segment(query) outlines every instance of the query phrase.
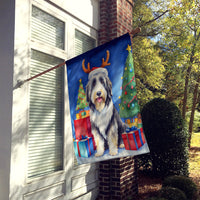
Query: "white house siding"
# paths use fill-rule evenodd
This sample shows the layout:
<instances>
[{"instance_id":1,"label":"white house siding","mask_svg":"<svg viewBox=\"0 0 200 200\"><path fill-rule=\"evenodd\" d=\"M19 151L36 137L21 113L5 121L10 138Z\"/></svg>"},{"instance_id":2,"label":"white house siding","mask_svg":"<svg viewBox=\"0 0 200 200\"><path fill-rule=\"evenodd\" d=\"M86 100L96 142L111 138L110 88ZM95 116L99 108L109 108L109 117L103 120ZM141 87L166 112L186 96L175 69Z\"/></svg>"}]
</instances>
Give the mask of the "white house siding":
<instances>
[{"instance_id":1,"label":"white house siding","mask_svg":"<svg viewBox=\"0 0 200 200\"><path fill-rule=\"evenodd\" d=\"M29 95L29 82L18 88L18 81L24 80L29 77L30 57L31 48L40 50L64 60L66 60L74 56L74 37L76 29L96 39L97 40L98 31L99 1L95 0L17 0L1 0L0 7L0 67L0 112L1 110L0 119L0 200L24 200L77 199L95 199L98 193L98 164L78 166L74 164L73 145L71 135L71 124L70 122L67 85L65 88L65 114L64 123L65 127L64 136L64 149L63 170L33 179L27 178L28 142ZM66 49L57 51L57 48L50 48L34 41L31 38L31 11L32 5L38 7L65 22L65 45ZM67 84L66 76L65 81Z\"/></svg>"},{"instance_id":2,"label":"white house siding","mask_svg":"<svg viewBox=\"0 0 200 200\"><path fill-rule=\"evenodd\" d=\"M66 1L60 0L50 0L50 2L55 3L64 9L76 18L77 18L83 22L86 23L96 29L98 29L99 21L99 0L64 0Z\"/></svg>"}]
</instances>

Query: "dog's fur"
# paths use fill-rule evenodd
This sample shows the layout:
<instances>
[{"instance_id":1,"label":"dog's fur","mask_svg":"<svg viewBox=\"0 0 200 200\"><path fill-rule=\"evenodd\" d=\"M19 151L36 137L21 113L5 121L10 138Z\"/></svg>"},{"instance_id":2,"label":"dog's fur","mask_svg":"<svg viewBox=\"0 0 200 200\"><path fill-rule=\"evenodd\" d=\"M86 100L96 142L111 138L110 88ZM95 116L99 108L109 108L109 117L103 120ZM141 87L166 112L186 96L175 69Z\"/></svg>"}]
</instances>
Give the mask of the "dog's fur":
<instances>
[{"instance_id":1,"label":"dog's fur","mask_svg":"<svg viewBox=\"0 0 200 200\"><path fill-rule=\"evenodd\" d=\"M97 152L94 156L102 156L106 148L109 148L109 155L116 155L118 152L118 147L123 148L124 146L121 135L126 129L126 125L122 122L116 109L113 104L112 99L112 84L108 76L108 71L104 68L96 69L89 74L89 80L87 84L86 89L87 101L89 102L90 112L90 116L91 126L97 148Z\"/></svg>"}]
</instances>

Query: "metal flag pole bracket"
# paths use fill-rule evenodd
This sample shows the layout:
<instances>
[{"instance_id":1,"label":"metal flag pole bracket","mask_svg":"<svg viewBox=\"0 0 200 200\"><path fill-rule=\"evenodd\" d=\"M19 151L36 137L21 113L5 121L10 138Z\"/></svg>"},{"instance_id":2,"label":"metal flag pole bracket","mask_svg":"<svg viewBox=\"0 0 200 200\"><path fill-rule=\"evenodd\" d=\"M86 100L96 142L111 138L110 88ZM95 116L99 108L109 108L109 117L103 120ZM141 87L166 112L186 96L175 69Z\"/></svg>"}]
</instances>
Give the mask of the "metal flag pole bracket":
<instances>
[{"instance_id":1,"label":"metal flag pole bracket","mask_svg":"<svg viewBox=\"0 0 200 200\"><path fill-rule=\"evenodd\" d=\"M25 82L26 81L18 80L17 79L17 84L12 88L14 89L21 88L21 87Z\"/></svg>"}]
</instances>

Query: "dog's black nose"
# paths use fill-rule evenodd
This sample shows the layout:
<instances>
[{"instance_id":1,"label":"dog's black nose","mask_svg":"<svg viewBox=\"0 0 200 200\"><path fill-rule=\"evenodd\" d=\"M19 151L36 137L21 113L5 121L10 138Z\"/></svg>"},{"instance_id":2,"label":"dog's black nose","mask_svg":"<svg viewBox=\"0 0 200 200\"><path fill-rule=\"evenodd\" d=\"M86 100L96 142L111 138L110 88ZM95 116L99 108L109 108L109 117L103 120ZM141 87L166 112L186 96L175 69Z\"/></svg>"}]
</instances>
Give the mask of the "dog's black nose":
<instances>
[{"instance_id":1,"label":"dog's black nose","mask_svg":"<svg viewBox=\"0 0 200 200\"><path fill-rule=\"evenodd\" d=\"M101 96L101 91L98 91L97 94L97 96Z\"/></svg>"}]
</instances>

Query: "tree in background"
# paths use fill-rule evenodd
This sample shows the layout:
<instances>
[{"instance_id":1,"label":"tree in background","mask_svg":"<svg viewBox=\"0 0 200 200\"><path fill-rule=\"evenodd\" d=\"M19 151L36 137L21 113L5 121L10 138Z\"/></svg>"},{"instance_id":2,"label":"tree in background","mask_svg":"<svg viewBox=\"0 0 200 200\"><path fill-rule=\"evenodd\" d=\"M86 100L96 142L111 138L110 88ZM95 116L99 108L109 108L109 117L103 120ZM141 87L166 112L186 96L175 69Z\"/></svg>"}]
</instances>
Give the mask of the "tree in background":
<instances>
[{"instance_id":1,"label":"tree in background","mask_svg":"<svg viewBox=\"0 0 200 200\"><path fill-rule=\"evenodd\" d=\"M166 45L173 54L172 50L176 49L176 53L174 56L177 58L175 62L186 69L185 77L184 97L183 102L182 115L185 119L187 99L188 89L190 85L190 78L192 74L198 71L198 65L196 62L200 57L199 51L200 45L200 18L199 5L196 0L187 1L189 0L172 0L169 6L170 11L168 16L164 21L167 27L163 35L164 40ZM171 44L169 45L166 44Z\"/></svg>"},{"instance_id":2,"label":"tree in background","mask_svg":"<svg viewBox=\"0 0 200 200\"><path fill-rule=\"evenodd\" d=\"M158 35L160 31L161 26L159 24L158 19L159 21L159 16L163 15L162 9L156 13L156 17L155 17L150 5L150 1L140 0L142 1L136 1L134 7L133 16L133 20L134 28L138 27L142 28L140 33L136 35L132 40L133 44L133 53L135 72L137 86L138 98L140 102L141 107L150 100L155 97L164 97L162 85L163 86L165 68L164 67L164 62L162 61L162 57L160 57L160 50L156 46L156 42L151 39Z\"/></svg>"},{"instance_id":3,"label":"tree in background","mask_svg":"<svg viewBox=\"0 0 200 200\"><path fill-rule=\"evenodd\" d=\"M172 0L169 5L170 13L169 11L169 16L165 19L165 23L167 27L165 32L163 34L164 41L166 45L171 52L172 56L176 56L176 66L180 66L186 70L183 71L184 79L184 88L182 104L182 115L185 120L186 111L191 110L191 115L190 119L189 128L190 138L193 130L193 125L195 109L196 109L199 90L198 81L199 72L200 68L199 66L200 54L199 50L200 48L200 9L198 1L194 0ZM172 54L174 49L176 50L176 54ZM169 41L173 41L170 44ZM190 145L190 139L189 140Z\"/></svg>"},{"instance_id":4,"label":"tree in background","mask_svg":"<svg viewBox=\"0 0 200 200\"><path fill-rule=\"evenodd\" d=\"M200 50L200 8L198 0L174 0L170 1L158 0L137 0L135 3L133 15L133 21L134 27L141 27L141 33L134 36L133 41L134 46L133 49L133 54L135 63L137 87L138 89L138 97L141 101L142 105L154 96L155 97L162 96L175 103L182 111L183 118L185 118L185 113L191 110L189 132L192 133L194 113L199 103L200 97L198 78L200 55L199 48ZM157 55L161 60L162 65L164 69L160 78L159 87L155 86L154 84L157 77L157 72L154 68L155 73L150 76L147 72L151 69L147 62L152 63L152 57L156 59ZM149 53L151 48L153 56ZM158 52L154 53L155 49ZM151 58L148 61L148 56Z\"/></svg>"}]
</instances>

